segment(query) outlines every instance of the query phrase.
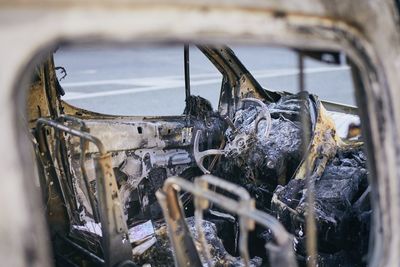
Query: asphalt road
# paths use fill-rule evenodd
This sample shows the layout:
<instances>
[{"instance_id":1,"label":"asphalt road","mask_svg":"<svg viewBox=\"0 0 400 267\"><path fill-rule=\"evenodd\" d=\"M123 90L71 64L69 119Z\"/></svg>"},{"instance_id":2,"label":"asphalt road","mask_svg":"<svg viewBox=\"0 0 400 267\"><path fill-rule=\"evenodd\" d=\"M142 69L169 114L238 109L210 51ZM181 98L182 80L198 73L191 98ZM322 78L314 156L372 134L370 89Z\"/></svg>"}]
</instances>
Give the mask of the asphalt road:
<instances>
[{"instance_id":1,"label":"asphalt road","mask_svg":"<svg viewBox=\"0 0 400 267\"><path fill-rule=\"evenodd\" d=\"M117 115L177 115L183 113L184 103L183 47L174 46L166 47L96 47L60 48L55 55L55 66L63 66L67 72L67 76L60 81L66 93L63 99L73 105L96 112ZM271 90L297 92L298 88L298 82L297 55L291 50L280 48L252 47L231 47L242 62L263 86ZM334 66L308 59L305 61L306 85L307 90L317 95L322 99L346 104L354 105L353 88L350 71L347 65ZM190 49L190 65L192 94L204 97L211 101L215 110L217 108L222 76L212 64L196 47Z\"/></svg>"}]
</instances>

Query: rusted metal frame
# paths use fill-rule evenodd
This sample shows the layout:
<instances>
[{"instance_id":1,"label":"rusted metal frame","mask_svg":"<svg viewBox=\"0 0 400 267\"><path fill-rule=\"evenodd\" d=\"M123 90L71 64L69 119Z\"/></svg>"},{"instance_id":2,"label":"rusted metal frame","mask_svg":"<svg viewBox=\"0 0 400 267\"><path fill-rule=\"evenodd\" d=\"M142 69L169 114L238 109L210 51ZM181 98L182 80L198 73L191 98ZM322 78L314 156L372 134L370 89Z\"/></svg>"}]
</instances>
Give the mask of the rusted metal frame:
<instances>
[{"instance_id":1,"label":"rusted metal frame","mask_svg":"<svg viewBox=\"0 0 400 267\"><path fill-rule=\"evenodd\" d=\"M72 180L72 175L70 171L67 158L68 158L66 147L64 140L63 135L61 131L55 130L55 136L54 155L57 162L58 170L60 174L60 178L65 182L65 189L68 195L68 198L71 198L70 205L72 211L77 211L77 200L76 196L74 192L74 188Z\"/></svg>"},{"instance_id":2,"label":"rusted metal frame","mask_svg":"<svg viewBox=\"0 0 400 267\"><path fill-rule=\"evenodd\" d=\"M127 223L124 216L122 204L113 168L112 162L111 153L107 153L95 158L94 159L96 174L96 179L98 202L100 219L102 227L102 245L105 258L106 266L115 266L124 261L132 259L132 248L129 240Z\"/></svg>"},{"instance_id":3,"label":"rusted metal frame","mask_svg":"<svg viewBox=\"0 0 400 267\"><path fill-rule=\"evenodd\" d=\"M41 158L43 162L44 169L47 176L50 177L46 184L48 198L50 201L45 202L51 206L52 206L51 193L49 192L53 187L56 191L55 192L62 200L69 218L70 222L75 220L72 208L71 209L72 204L70 196L67 194L64 183L61 178L59 174L58 174L50 153L50 150L46 141L45 134L42 129L42 125L39 118L37 122L37 126L36 128L38 139L40 153L42 157Z\"/></svg>"},{"instance_id":4,"label":"rusted metal frame","mask_svg":"<svg viewBox=\"0 0 400 267\"><path fill-rule=\"evenodd\" d=\"M276 246L270 246L274 250L278 248L286 250L285 257L278 260L285 262L286 266L297 266L292 245L292 240L290 236L276 218L259 210L255 209L254 202L250 197L247 191L236 185L216 177L209 175L204 175L197 178L194 184L180 177L170 177L165 182L162 191L158 191L156 195L162 207L170 233L169 235L174 248L175 255L180 255L174 259L179 267L189 262L187 255L197 254L192 238L184 240L177 240L175 233L176 229L186 232L180 235L191 237L184 219L184 214L177 195L179 191L183 190L191 193L195 196L195 207L201 210L196 212L197 217L196 228L201 227L201 214L202 210L207 208L210 202L228 211L240 216L240 226L241 232L240 251L246 266L249 266L249 258L247 250L247 237L246 233L253 228L255 222L271 230L275 239ZM219 187L239 197L241 200L237 201L208 189L208 184ZM205 239L200 236L203 249L207 246ZM190 262L196 266L201 266L201 262ZM186 248L185 253L183 253L182 248ZM192 249L188 254L188 248Z\"/></svg>"},{"instance_id":5,"label":"rusted metal frame","mask_svg":"<svg viewBox=\"0 0 400 267\"><path fill-rule=\"evenodd\" d=\"M254 209L256 203L250 197L247 191L242 188L224 181L211 178L211 176L204 176L199 179L195 179L195 185L207 191L209 184L214 187L212 191L216 191L214 188L222 188L228 192L237 196L240 200L241 205L250 209ZM206 259L211 263L211 259L206 239L202 230L203 211L209 207L209 201L199 196L195 196L194 200L195 208L195 217L196 229L200 238L200 242L202 246L202 250L205 255ZM254 230L255 226L254 222L242 216L241 215L239 225L240 229L239 246L239 251L245 266L249 267L250 263L250 256L247 248L248 244L248 231Z\"/></svg>"},{"instance_id":6,"label":"rusted metal frame","mask_svg":"<svg viewBox=\"0 0 400 267\"><path fill-rule=\"evenodd\" d=\"M334 17L336 16L341 18L345 18L347 17L346 14L340 15L342 13L340 11L347 10L345 9L347 8L340 7L342 8L337 9L332 12L328 12L323 11L322 13L324 14L327 13L327 15L323 17ZM286 14L292 15L289 13L291 12L295 13L293 10L289 10L290 12L280 12L282 11L276 12L277 15L281 14L280 16L284 15L285 16L289 16ZM361 29L361 30L365 30L366 34L368 34L367 28L361 27L364 24L360 23L356 25L360 25ZM371 16L364 16L365 19L365 17L369 18L374 17L370 14L375 14L373 13L367 13ZM385 185L387 181L384 179L382 179L381 184L383 184ZM328 7L341 6L339 5L329 5L331 6L325 5ZM385 217L393 217L392 213L388 213L390 214ZM384 209L383 212L390 212L389 208L388 210ZM381 200L379 199L382 198L383 198L382 195L381 197L377 197L376 200ZM348 17L349 19L347 20L353 21L352 18ZM381 165L385 165L384 162L386 161L382 161ZM391 84L391 85L396 82L389 81ZM287 4L285 1L285 5L288 6L290 6L290 4ZM287 11L284 6L284 8L281 10ZM359 21L361 20L356 18L355 21ZM330 10L329 8L325 8L324 10ZM369 29L374 29L374 27L369 27ZM308 30L307 29L309 28L302 28L304 32L304 29ZM382 103L385 105L388 103L386 102ZM378 210L375 214L379 213L379 208ZM387 228L384 224L383 227L383 228ZM302 12L297 12L297 14L300 14ZM368 118L367 114L364 118ZM55 38L48 38L53 40ZM372 3L374 1L368 1ZM395 38L398 35L394 35ZM348 10L354 10L352 9L347 9ZM288 19L287 21L289 22L290 20ZM371 100L369 97L367 99ZM296 11L296 7L294 10L295 11ZM338 12L335 13L335 11L338 11ZM375 129L373 126L372 129ZM385 257L380 257L383 258L387 258ZM382 13L380 14L384 14L386 13ZM385 242L386 244L386 240L384 240ZM293 24L288 23L291 25ZM388 129L391 130L392 128ZM390 198L392 199L394 199L395 198ZM256 8L253 9L256 10ZM312 14L312 13L313 12L309 13ZM328 15L331 14L331 16ZM364 103L367 104L367 102ZM375 102L371 103L374 104L374 103ZM383 115L385 115L384 112ZM373 151L372 148L371 151ZM374 38L369 38L372 39ZM13 105L16 106L18 105ZM389 197L387 197L388 198L389 200ZM397 202L392 202L395 203ZM383 203L382 206L384 205ZM326 3L328 3L327 1ZM380 6L382 6L381 4ZM299 11L301 11L300 9ZM316 13L318 13L317 11ZM373 117L372 119L374 119ZM367 129L366 127L365 129ZM378 143L377 145L379 145ZM391 178L390 176L389 178ZM312 2L311 3L312 5ZM33 7L33 4L32 5ZM251 37L251 34L250 35ZM364 122L363 123L364 125ZM385 153L385 150L384 151ZM393 243L394 245L394 242Z\"/></svg>"},{"instance_id":7,"label":"rusted metal frame","mask_svg":"<svg viewBox=\"0 0 400 267\"><path fill-rule=\"evenodd\" d=\"M310 139L311 135L307 118L305 110L300 111L301 115L302 133L303 131L302 139L303 147L302 149L305 162L306 174L306 186L307 190L306 194L307 200L306 228L306 248L308 256L307 265L309 267L315 267L317 264L317 243L316 228L315 215L314 204L315 200L314 191L314 179L316 178L311 176L311 164L308 155L308 143ZM299 84L299 92L303 93L302 96L304 101L308 103L309 99L304 96L305 88L304 65L304 56L302 51L298 51Z\"/></svg>"},{"instance_id":8,"label":"rusted metal frame","mask_svg":"<svg viewBox=\"0 0 400 267\"><path fill-rule=\"evenodd\" d=\"M39 145L36 138L34 136L35 134L33 130L32 133L32 142L34 149L36 163L39 176L40 189L41 189L43 203L47 203L46 202L48 198L48 194L47 190L48 184L46 179L45 164L43 161L40 150Z\"/></svg>"},{"instance_id":9,"label":"rusted metal frame","mask_svg":"<svg viewBox=\"0 0 400 267\"><path fill-rule=\"evenodd\" d=\"M209 207L209 205L208 201L197 196L194 197L194 201L195 213L194 211L195 219L195 226L198 237L200 241L201 248L201 252L203 256L204 261L206 262L208 266L212 266L212 259L210 252L209 247L206 240L204 232L202 228L203 218L203 211ZM200 187L206 190L208 188L208 184L203 180L197 179L195 179L194 184L195 182L195 186ZM247 235L242 236L241 234L241 239L242 241L242 237L247 240ZM244 262L247 262L248 258L245 258ZM216 191L216 188L213 188L212 191ZM246 257L249 254L245 254Z\"/></svg>"},{"instance_id":10,"label":"rusted metal frame","mask_svg":"<svg viewBox=\"0 0 400 267\"><path fill-rule=\"evenodd\" d=\"M54 70L54 60L52 56L49 56L44 65L43 70L45 91L45 95L47 100L49 113L52 118L57 118L59 114L59 96L57 92L57 84L59 87L56 74ZM76 209L76 199L75 194L72 194L73 189L72 180L72 176L68 164L66 152L66 147L63 137L62 139L60 133L59 138L55 138L55 152L56 150L55 156L59 169L60 175L65 179L66 183L63 189L63 195L66 190L72 199L70 202L68 198L64 200L69 201L70 209L69 213Z\"/></svg>"},{"instance_id":11,"label":"rusted metal frame","mask_svg":"<svg viewBox=\"0 0 400 267\"><path fill-rule=\"evenodd\" d=\"M58 117L59 113L59 109L57 107L57 102L58 96L57 98L54 82L55 77L56 79L56 75L54 71L54 61L52 56L49 56L49 58L44 65L44 76L45 92L48 104L49 113L52 118L54 118Z\"/></svg>"},{"instance_id":12,"label":"rusted metal frame","mask_svg":"<svg viewBox=\"0 0 400 267\"><path fill-rule=\"evenodd\" d=\"M63 177L66 182L66 187L69 193L72 193L73 189L73 186L71 176L64 161L66 160L64 156L65 154L65 146L62 145L60 139L63 139L62 132L58 131L56 131L54 135L55 135L53 155L55 156L57 163L59 173L60 171L60 176Z\"/></svg>"},{"instance_id":13,"label":"rusted metal frame","mask_svg":"<svg viewBox=\"0 0 400 267\"><path fill-rule=\"evenodd\" d=\"M88 142L84 139L80 137L80 147L81 151L80 158L80 164L82 177L84 181L86 193L93 212L93 218L97 224L100 220L98 212L97 204L95 198L95 197L90 187L89 178L88 178L86 169L85 164L85 154L88 146ZM80 131L85 132L89 132L89 128L87 128L86 123L81 119L67 115L61 115L60 118L62 120L67 120L78 123L80 126Z\"/></svg>"},{"instance_id":14,"label":"rusted metal frame","mask_svg":"<svg viewBox=\"0 0 400 267\"><path fill-rule=\"evenodd\" d=\"M93 136L88 133L83 132L79 131L52 120L44 118L39 118L37 121L37 129L40 133L41 132L43 127L48 126L52 128L60 130L67 133L87 140L95 144L98 149L100 154L106 156L107 152L104 146L100 140L94 136Z\"/></svg>"},{"instance_id":15,"label":"rusted metal frame","mask_svg":"<svg viewBox=\"0 0 400 267\"><path fill-rule=\"evenodd\" d=\"M51 157L48 150L47 145L46 139L44 136L43 126L47 125L57 130L67 132L71 130L71 129L63 125L51 120L43 118L39 118L36 123L37 127L36 128L37 134L38 132L39 144L40 149L43 154L45 150L48 158L47 161L48 161L46 165L51 165L50 171L51 169L51 177L57 177L59 186L62 194L64 203L69 217L70 222L76 221L74 210L71 208L74 207L73 202L71 199L75 200L74 196L71 191L68 193L73 195L67 195L64 188L63 183L56 171L54 165L51 161ZM79 134L79 131L73 130Z\"/></svg>"},{"instance_id":16,"label":"rusted metal frame","mask_svg":"<svg viewBox=\"0 0 400 267\"><path fill-rule=\"evenodd\" d=\"M69 202L66 198L65 193L63 190L61 181L53 163L49 148L44 136L45 133L36 129L36 135L38 139L38 149L40 162L39 166L43 166L43 175L40 179L42 191L45 192L44 199L48 221L52 227L50 228L51 232L63 231L67 231L69 224L72 220L72 214Z\"/></svg>"},{"instance_id":17,"label":"rusted metal frame","mask_svg":"<svg viewBox=\"0 0 400 267\"><path fill-rule=\"evenodd\" d=\"M114 266L121 262L132 259L132 254L131 247L128 235L128 230L126 222L124 218L118 189L112 166L111 154L107 152L101 141L97 138L87 133L76 130L49 119L41 118L37 122L37 129L41 133L43 126L48 126L78 137L79 137L95 144L99 151L100 155L94 158L96 173L96 181L98 194L99 212L102 229L102 244L106 266Z\"/></svg>"},{"instance_id":18,"label":"rusted metal frame","mask_svg":"<svg viewBox=\"0 0 400 267\"><path fill-rule=\"evenodd\" d=\"M203 266L187 224L182 204L178 197L176 189L171 186L156 192L156 196L164 214L164 218L168 228L168 234L174 253L173 252L174 258L175 266L182 267L190 266L195 267Z\"/></svg>"}]
</instances>

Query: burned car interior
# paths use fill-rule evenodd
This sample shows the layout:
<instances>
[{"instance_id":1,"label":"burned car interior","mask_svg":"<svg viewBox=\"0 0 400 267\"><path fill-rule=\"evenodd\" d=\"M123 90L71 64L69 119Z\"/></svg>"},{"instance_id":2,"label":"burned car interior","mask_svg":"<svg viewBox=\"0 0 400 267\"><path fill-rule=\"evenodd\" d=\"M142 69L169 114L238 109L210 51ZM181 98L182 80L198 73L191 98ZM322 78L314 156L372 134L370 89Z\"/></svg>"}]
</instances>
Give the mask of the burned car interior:
<instances>
[{"instance_id":1,"label":"burned car interior","mask_svg":"<svg viewBox=\"0 0 400 267\"><path fill-rule=\"evenodd\" d=\"M203 97L191 94L190 79L190 49L186 44L183 50L185 61L185 108L180 116L120 116L101 114L75 107L61 99L65 89L60 85L52 53L42 64L37 66L28 95L28 120L35 156L44 210L51 237L54 261L58 266L305 266L312 262L320 266L365 266L367 261L371 215L367 161L359 125L346 125L349 130L345 137L338 134L336 119L357 114L357 109L321 100L318 96L309 93L304 85L303 68L304 56L324 61L322 53L328 53L334 65L339 53L322 51L296 51L299 56L299 89L297 94L263 88L229 46L198 45L197 47L222 75L218 106L214 107Z\"/></svg>"}]
</instances>

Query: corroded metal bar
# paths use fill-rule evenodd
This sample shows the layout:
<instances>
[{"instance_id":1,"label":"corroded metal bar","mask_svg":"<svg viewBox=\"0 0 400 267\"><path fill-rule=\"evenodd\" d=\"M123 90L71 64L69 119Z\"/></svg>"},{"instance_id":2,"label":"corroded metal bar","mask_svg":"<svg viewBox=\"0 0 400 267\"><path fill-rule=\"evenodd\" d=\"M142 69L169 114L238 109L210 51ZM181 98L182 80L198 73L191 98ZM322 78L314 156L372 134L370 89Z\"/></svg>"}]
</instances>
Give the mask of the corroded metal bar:
<instances>
[{"instance_id":1,"label":"corroded metal bar","mask_svg":"<svg viewBox=\"0 0 400 267\"><path fill-rule=\"evenodd\" d=\"M303 110L301 113L301 120L303 132L302 139L303 137L303 154L305 158L306 178L305 176L307 188L306 194L307 200L306 234L306 248L308 256L307 265L309 267L315 267L317 263L317 246L316 227L314 205L315 200L314 193L314 182L313 177L311 177L311 166L310 160L308 156L308 143L310 139L311 134L308 125L306 116L306 112ZM302 51L298 51L299 84L299 92L305 92L304 62L304 56ZM309 99L304 97L305 94L302 94L303 98L307 103Z\"/></svg>"},{"instance_id":2,"label":"corroded metal bar","mask_svg":"<svg viewBox=\"0 0 400 267\"><path fill-rule=\"evenodd\" d=\"M202 263L196 249L193 239L186 223L183 210L177 195L177 191L173 186L169 186L164 190L160 190L155 193L162 209L166 223L168 228L169 238L174 251L174 256L175 266L182 267L192 266L193 267L203 267Z\"/></svg>"},{"instance_id":3,"label":"corroded metal bar","mask_svg":"<svg viewBox=\"0 0 400 267\"><path fill-rule=\"evenodd\" d=\"M241 187L211 175L204 175L195 179L197 182L193 183L179 177L170 177L165 182L162 190L157 192L157 196L163 210L169 229L178 229L177 218L184 219L184 214L178 200L177 193L182 190L192 193L197 201L196 207L205 208L208 206L208 201L213 203L229 212L236 214L240 216L241 235L245 237L240 242L240 251L246 266L249 266L249 258L247 248L247 243L246 232L254 228L254 224L257 223L271 230L274 236L276 245L274 249L278 248L286 251L280 254L289 258L284 262L291 263L286 266L297 266L292 245L292 239L285 229L276 218L264 212L258 210L254 207L254 203L246 190ZM188 249L183 242L178 246L176 242L172 242L176 258L177 264L189 261L183 255L182 248ZM208 189L208 184L219 187L239 197L241 201L237 201L233 199L217 193ZM181 228L180 234L184 236L190 237L190 233L188 232L186 222L186 228ZM170 231L171 242L175 239L175 232ZM191 240L186 243L194 246L193 240ZM175 202L174 207L180 207L179 209L168 206ZM194 266L202 266L198 262L191 265ZM191 254L197 253L192 246ZM181 256L182 258L177 259L177 255ZM181 220L179 223L185 222Z\"/></svg>"},{"instance_id":4,"label":"corroded metal bar","mask_svg":"<svg viewBox=\"0 0 400 267\"><path fill-rule=\"evenodd\" d=\"M101 155L105 155L107 152L104 146L101 141L97 138L96 137L84 132L79 131L52 120L44 118L39 118L37 121L37 129L40 133L44 125L46 125L65 132L70 134L87 140L95 144L97 147Z\"/></svg>"},{"instance_id":5,"label":"corroded metal bar","mask_svg":"<svg viewBox=\"0 0 400 267\"><path fill-rule=\"evenodd\" d=\"M90 188L89 180L85 166L85 152L87 148L88 143L85 139L81 138L80 139L80 145L81 153L80 158L81 172L84 183L85 184L86 194L91 206L94 220L97 224L100 220L96 203L95 197L93 193ZM62 115L59 117L63 120L67 120L78 123L80 126L80 130L83 132L88 132L88 128L86 127L86 123L82 120L78 118L67 115Z\"/></svg>"},{"instance_id":6,"label":"corroded metal bar","mask_svg":"<svg viewBox=\"0 0 400 267\"><path fill-rule=\"evenodd\" d=\"M196 180L203 181L203 187L206 191L208 188L208 184L221 188L232 194L236 195L240 200L239 202L242 207L250 210L254 210L255 204L248 192L241 187L230 183L220 179L216 179L212 176L203 176ZM248 244L248 231L254 230L255 225L253 220L249 219L244 216L240 216L240 221L239 225L240 229L239 246L239 250L245 266L248 267L250 266L250 256L247 248Z\"/></svg>"},{"instance_id":7,"label":"corroded metal bar","mask_svg":"<svg viewBox=\"0 0 400 267\"><path fill-rule=\"evenodd\" d=\"M114 266L128 259L132 259L132 248L129 240L128 229L124 216L116 180L112 166L111 154L109 153L94 158L96 174L96 180L99 210L102 232L102 246L104 251L106 266Z\"/></svg>"},{"instance_id":8,"label":"corroded metal bar","mask_svg":"<svg viewBox=\"0 0 400 267\"><path fill-rule=\"evenodd\" d=\"M76 130L57 122L45 118L41 118L37 120L38 131L41 132L44 125L46 125L94 143L98 149L101 155L94 157L98 198L99 212L102 229L102 247L104 251L106 266L114 266L128 259L132 259L132 250L128 235L128 228L124 218L116 180L112 166L111 154L107 152L101 141L97 138L87 133ZM44 139L41 134L39 138Z\"/></svg>"}]
</instances>

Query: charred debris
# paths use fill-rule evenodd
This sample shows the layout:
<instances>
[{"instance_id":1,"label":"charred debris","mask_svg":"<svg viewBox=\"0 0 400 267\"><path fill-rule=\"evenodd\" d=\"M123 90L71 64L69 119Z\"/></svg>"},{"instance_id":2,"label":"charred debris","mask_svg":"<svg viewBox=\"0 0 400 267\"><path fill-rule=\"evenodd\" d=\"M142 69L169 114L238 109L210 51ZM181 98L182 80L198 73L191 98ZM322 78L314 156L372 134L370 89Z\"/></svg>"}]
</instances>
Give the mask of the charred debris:
<instances>
[{"instance_id":1,"label":"charred debris","mask_svg":"<svg viewBox=\"0 0 400 267\"><path fill-rule=\"evenodd\" d=\"M300 112L305 112L309 118L307 125L313 133L309 144L310 152L314 151L312 178L315 184L315 204L318 244L318 266L364 266L363 258L367 253L371 209L369 204L366 159L360 142L343 142L336 137L330 123L324 122L330 118L321 113L318 99L314 96L309 96L308 101L298 95L286 95L276 102L261 106L249 101L236 112L233 120L229 121L213 111L208 101L200 97L191 97L185 113L192 121L195 131L201 131L200 143L200 151L208 149L225 149L224 154L208 156L201 164L214 175L245 188L255 200L256 208L276 217L293 236L293 244L299 265L306 264L305 233L305 214L307 210L305 177L302 177L304 161ZM178 175L189 181L204 173L194 163L192 151L188 149L185 153L172 157L164 164L155 164L151 156L137 156L137 153L126 153L126 159L114 170L124 205L124 213L128 220L129 233L133 233L130 241L135 240L133 229L146 225L152 229L146 235L138 231L136 235L145 235L135 243L133 258L140 265L148 263L152 266L170 266L174 264L172 247L169 241L161 207L156 198L156 192L160 190L168 177ZM241 266L239 247L239 217L212 205L204 214L203 229L209 247L213 266ZM270 230L258 226L250 234L250 266L268 266L270 261L264 246L274 239ZM198 247L200 242L194 223L195 208L193 204L193 197L187 193L181 193L180 198L189 229ZM263 108L267 108L271 118L269 122L260 122L256 133L254 130L256 117L261 113ZM140 165L142 179L138 181L137 176L132 175L133 163ZM238 136L246 136L243 146L234 146L232 141ZM220 189L219 194L231 194Z\"/></svg>"},{"instance_id":2,"label":"charred debris","mask_svg":"<svg viewBox=\"0 0 400 267\"><path fill-rule=\"evenodd\" d=\"M198 96L187 96L184 116L172 118L145 118L135 121L113 118L97 114L79 113L80 117L53 114L57 119L31 119L37 123L33 130L44 201L47 209L57 264L67 266L72 262L94 266L115 263L130 257L136 265L167 266L187 260L195 265L206 263L215 266L281 266L302 266L307 263L306 238L306 216L308 208L306 179L311 179L314 184L316 230L318 250L318 266L365 266L368 247L371 211L365 154L360 140L343 140L338 137L334 123L317 97L303 92L296 94L265 93L265 97L252 93L233 102L220 102L221 106L227 106L225 112L215 111L207 100ZM79 114L72 108L61 102L63 112ZM304 128L311 133L308 141L303 138ZM243 75L242 84L253 77ZM42 86L37 84L36 100ZM57 185L50 191L45 191L51 185Z\"/></svg>"}]
</instances>

